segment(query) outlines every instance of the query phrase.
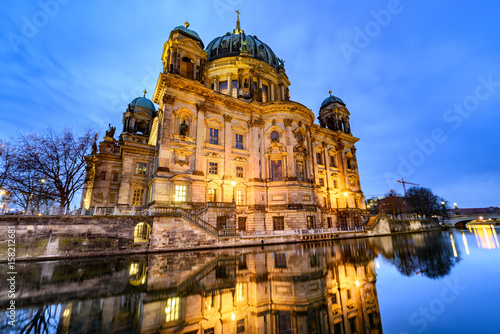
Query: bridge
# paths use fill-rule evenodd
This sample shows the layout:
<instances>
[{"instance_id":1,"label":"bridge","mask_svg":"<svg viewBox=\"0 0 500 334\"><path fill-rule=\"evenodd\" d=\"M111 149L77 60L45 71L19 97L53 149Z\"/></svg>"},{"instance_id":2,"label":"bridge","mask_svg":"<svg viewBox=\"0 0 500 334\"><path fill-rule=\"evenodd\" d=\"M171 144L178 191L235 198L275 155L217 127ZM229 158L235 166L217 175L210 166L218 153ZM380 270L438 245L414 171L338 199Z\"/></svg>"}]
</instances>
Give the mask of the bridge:
<instances>
[{"instance_id":1,"label":"bridge","mask_svg":"<svg viewBox=\"0 0 500 334\"><path fill-rule=\"evenodd\" d=\"M466 215L450 215L449 218L444 220L444 223L452 226L459 227L464 227L466 226L464 225L473 220L479 219L479 217L481 217L485 219L490 218L499 218L500 214L495 212L495 213L476 214Z\"/></svg>"}]
</instances>

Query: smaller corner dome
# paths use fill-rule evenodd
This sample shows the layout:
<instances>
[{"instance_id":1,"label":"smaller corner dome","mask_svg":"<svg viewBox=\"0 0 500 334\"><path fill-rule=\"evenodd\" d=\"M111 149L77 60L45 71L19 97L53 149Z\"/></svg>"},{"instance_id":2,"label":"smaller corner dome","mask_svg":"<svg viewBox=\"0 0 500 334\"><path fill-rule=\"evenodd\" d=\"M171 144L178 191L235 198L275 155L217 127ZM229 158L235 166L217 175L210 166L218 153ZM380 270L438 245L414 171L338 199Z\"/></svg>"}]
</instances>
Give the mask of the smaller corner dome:
<instances>
[{"instance_id":1,"label":"smaller corner dome","mask_svg":"<svg viewBox=\"0 0 500 334\"><path fill-rule=\"evenodd\" d=\"M333 103L338 103L344 106L346 106L344 102L339 98L335 96L331 95L325 99L322 103L320 109L322 109Z\"/></svg>"},{"instance_id":2,"label":"smaller corner dome","mask_svg":"<svg viewBox=\"0 0 500 334\"><path fill-rule=\"evenodd\" d=\"M202 43L203 45L203 43L200 37L197 32L188 28L189 27L189 23L187 22L183 25L181 25L174 28L171 32L171 34L177 31L180 32L188 37L192 38Z\"/></svg>"},{"instance_id":3,"label":"smaller corner dome","mask_svg":"<svg viewBox=\"0 0 500 334\"><path fill-rule=\"evenodd\" d=\"M130 104L130 106L135 108L136 107L143 108L149 110L153 113L157 110L156 109L154 103L150 100L144 97L136 97Z\"/></svg>"}]
</instances>

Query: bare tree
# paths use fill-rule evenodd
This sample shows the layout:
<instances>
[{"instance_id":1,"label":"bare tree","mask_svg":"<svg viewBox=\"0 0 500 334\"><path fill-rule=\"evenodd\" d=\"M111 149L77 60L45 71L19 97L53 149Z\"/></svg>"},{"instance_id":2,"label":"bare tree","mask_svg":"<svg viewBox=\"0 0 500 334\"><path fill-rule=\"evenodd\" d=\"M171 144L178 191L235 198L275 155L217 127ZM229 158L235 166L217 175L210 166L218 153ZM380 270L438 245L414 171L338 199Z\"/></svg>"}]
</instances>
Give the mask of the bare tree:
<instances>
[{"instance_id":1,"label":"bare tree","mask_svg":"<svg viewBox=\"0 0 500 334\"><path fill-rule=\"evenodd\" d=\"M16 158L14 158L14 167L12 168L6 183L6 187L12 195L13 202L27 211L30 209L39 212L48 211L48 208L53 205L55 201L53 185L47 181L41 173L33 169L28 168L23 164L16 163Z\"/></svg>"},{"instance_id":2,"label":"bare tree","mask_svg":"<svg viewBox=\"0 0 500 334\"><path fill-rule=\"evenodd\" d=\"M12 168L13 163L12 154L12 148L10 144L4 141L0 140L0 189L4 187L5 182Z\"/></svg>"},{"instance_id":3,"label":"bare tree","mask_svg":"<svg viewBox=\"0 0 500 334\"><path fill-rule=\"evenodd\" d=\"M406 197L409 203L412 207L414 212L423 217L431 217L435 215L441 215L443 211L442 208L441 201L443 199L434 194L430 189L421 187L412 187L408 189Z\"/></svg>"},{"instance_id":4,"label":"bare tree","mask_svg":"<svg viewBox=\"0 0 500 334\"><path fill-rule=\"evenodd\" d=\"M386 197L380 200L379 203L380 209L381 211L391 215L393 219L397 219L402 213L406 213L408 211L407 208L406 199L392 190L385 195Z\"/></svg>"},{"instance_id":5,"label":"bare tree","mask_svg":"<svg viewBox=\"0 0 500 334\"><path fill-rule=\"evenodd\" d=\"M38 187L42 199L56 199L61 207L68 207L75 195L83 186L86 170L85 155L90 154L94 141L93 131L89 128L82 133L77 139L70 128L65 128L58 133L50 127L42 131L40 135L33 133L20 133L15 143L16 149L16 161L18 172L30 175L31 180L30 187L35 187L36 182L39 182ZM22 180L17 179L14 183L18 183ZM37 191L31 191L32 195Z\"/></svg>"}]
</instances>

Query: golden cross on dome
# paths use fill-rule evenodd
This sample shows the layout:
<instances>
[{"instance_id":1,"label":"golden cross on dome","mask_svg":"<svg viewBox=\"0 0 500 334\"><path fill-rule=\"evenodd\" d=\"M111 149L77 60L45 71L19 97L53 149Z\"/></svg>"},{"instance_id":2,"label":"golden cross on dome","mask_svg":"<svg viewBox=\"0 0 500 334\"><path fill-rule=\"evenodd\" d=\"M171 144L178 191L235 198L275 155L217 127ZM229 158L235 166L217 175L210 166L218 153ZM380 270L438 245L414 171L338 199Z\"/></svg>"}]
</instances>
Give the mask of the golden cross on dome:
<instances>
[{"instance_id":1,"label":"golden cross on dome","mask_svg":"<svg viewBox=\"0 0 500 334\"><path fill-rule=\"evenodd\" d=\"M147 93L147 90L145 88L143 92L144 94L144 98Z\"/></svg>"},{"instance_id":2,"label":"golden cross on dome","mask_svg":"<svg viewBox=\"0 0 500 334\"><path fill-rule=\"evenodd\" d=\"M239 16L241 13L240 14L239 10L234 11L237 13L237 17L236 28L233 32L235 34L239 34L243 32L241 29L240 25Z\"/></svg>"},{"instance_id":3,"label":"golden cross on dome","mask_svg":"<svg viewBox=\"0 0 500 334\"><path fill-rule=\"evenodd\" d=\"M331 97L332 91L333 90L329 90L329 93Z\"/></svg>"}]
</instances>

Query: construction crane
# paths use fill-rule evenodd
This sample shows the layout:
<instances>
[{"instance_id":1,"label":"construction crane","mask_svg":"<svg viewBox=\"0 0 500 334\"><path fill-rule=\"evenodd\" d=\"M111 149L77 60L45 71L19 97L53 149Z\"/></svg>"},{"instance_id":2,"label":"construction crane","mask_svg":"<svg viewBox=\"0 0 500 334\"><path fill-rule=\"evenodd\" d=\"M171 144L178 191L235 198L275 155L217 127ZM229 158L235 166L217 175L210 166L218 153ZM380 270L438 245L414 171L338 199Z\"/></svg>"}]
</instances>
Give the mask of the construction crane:
<instances>
[{"instance_id":1,"label":"construction crane","mask_svg":"<svg viewBox=\"0 0 500 334\"><path fill-rule=\"evenodd\" d=\"M410 182L404 181L403 177L401 180L397 180L397 182L402 183L404 191L404 195L406 198L406 189L405 185L408 184L412 185L419 186L419 184L412 183Z\"/></svg>"}]
</instances>

